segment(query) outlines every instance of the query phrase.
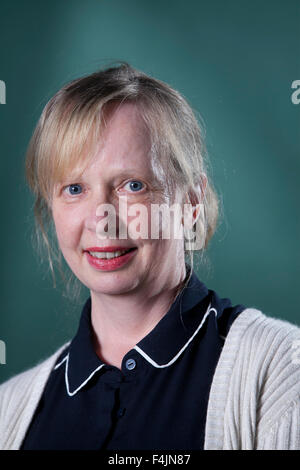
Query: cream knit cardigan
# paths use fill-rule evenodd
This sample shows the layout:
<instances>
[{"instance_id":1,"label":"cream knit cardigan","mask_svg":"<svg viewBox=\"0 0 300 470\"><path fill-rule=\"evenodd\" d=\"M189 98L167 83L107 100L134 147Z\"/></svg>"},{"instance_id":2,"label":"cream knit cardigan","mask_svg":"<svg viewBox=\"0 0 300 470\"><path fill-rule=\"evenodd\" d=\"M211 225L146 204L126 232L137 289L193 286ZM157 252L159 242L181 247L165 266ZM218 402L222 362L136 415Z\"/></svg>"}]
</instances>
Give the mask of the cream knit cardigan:
<instances>
[{"instance_id":1,"label":"cream knit cardigan","mask_svg":"<svg viewBox=\"0 0 300 470\"><path fill-rule=\"evenodd\" d=\"M210 393L207 414L205 438L205 449L213 450L226 449L243 450L266 449L300 449L300 329L288 322L267 317L256 309L245 309L234 322L227 337L215 371ZM35 367L12 378L0 386L0 449L19 449L21 445L50 373L58 357L65 345L49 358Z\"/></svg>"}]
</instances>

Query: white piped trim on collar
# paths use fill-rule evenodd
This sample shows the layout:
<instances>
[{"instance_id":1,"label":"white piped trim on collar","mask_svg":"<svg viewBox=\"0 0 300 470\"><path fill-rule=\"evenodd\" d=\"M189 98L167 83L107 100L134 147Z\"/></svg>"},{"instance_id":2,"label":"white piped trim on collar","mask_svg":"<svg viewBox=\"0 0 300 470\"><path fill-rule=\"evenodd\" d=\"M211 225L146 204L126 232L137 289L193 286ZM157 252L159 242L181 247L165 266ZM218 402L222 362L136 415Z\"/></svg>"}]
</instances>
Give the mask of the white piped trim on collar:
<instances>
[{"instance_id":1,"label":"white piped trim on collar","mask_svg":"<svg viewBox=\"0 0 300 470\"><path fill-rule=\"evenodd\" d=\"M81 383L81 384L78 388L71 392L70 390L68 378L68 371L69 357L69 353L61 362L54 367L54 369L57 369L59 367L66 361L65 374L65 379L66 389L69 396L72 396L76 394L90 379L95 373L103 367L104 367L105 364L103 364L96 368L88 377L85 381Z\"/></svg>"},{"instance_id":2,"label":"white piped trim on collar","mask_svg":"<svg viewBox=\"0 0 300 470\"><path fill-rule=\"evenodd\" d=\"M66 360L67 360L68 356L69 355L65 356L63 360L58 364L54 367L54 370L58 369Z\"/></svg>"},{"instance_id":3,"label":"white piped trim on collar","mask_svg":"<svg viewBox=\"0 0 300 470\"><path fill-rule=\"evenodd\" d=\"M68 378L68 368L69 358L69 354L68 354L65 371L65 379L67 391L68 395L71 396L75 395L90 379L95 373L103 367L104 367L105 364L103 364L96 368L81 385L76 389L72 392L70 392Z\"/></svg>"},{"instance_id":4,"label":"white piped trim on collar","mask_svg":"<svg viewBox=\"0 0 300 470\"><path fill-rule=\"evenodd\" d=\"M217 316L217 312L215 308L211 308L211 304L210 304L203 318L195 332L193 334L181 349L174 357L172 360L165 364L161 365L158 364L145 353L142 349L137 346L136 346L132 349L134 349L141 355L151 364L155 367L158 368L165 368L173 364L183 352L199 331L203 325L206 319L211 312L215 312L215 316Z\"/></svg>"},{"instance_id":5,"label":"white piped trim on collar","mask_svg":"<svg viewBox=\"0 0 300 470\"><path fill-rule=\"evenodd\" d=\"M211 303L207 310L198 327L193 334L177 354L173 358L173 359L166 364L160 365L158 364L152 359L140 348L136 345L133 349L134 349L142 356L152 365L157 368L165 368L173 364L188 346L200 330L209 314L213 311L217 317L217 312L215 308L211 308ZM69 354L58 364L54 368L55 370L59 368L66 361L65 373L65 377L66 389L69 396L73 396L85 385L96 372L102 368L106 364L103 364L96 368L88 377L78 388L71 392L69 386L68 375Z\"/></svg>"}]
</instances>

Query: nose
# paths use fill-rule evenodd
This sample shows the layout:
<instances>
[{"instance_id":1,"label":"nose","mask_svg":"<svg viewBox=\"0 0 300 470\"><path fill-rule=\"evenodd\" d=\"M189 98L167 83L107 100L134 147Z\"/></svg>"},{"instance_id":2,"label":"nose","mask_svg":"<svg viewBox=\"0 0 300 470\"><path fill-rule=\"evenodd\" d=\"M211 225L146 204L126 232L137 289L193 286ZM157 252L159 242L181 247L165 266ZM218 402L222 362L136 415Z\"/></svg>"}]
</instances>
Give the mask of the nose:
<instances>
[{"instance_id":1,"label":"nose","mask_svg":"<svg viewBox=\"0 0 300 470\"><path fill-rule=\"evenodd\" d=\"M97 187L97 189L92 191L88 199L87 204L85 208L86 209L85 218L85 228L91 231L96 232L97 224L103 219L105 215L102 210L106 205L109 206L110 202L108 193L105 189L101 187Z\"/></svg>"},{"instance_id":2,"label":"nose","mask_svg":"<svg viewBox=\"0 0 300 470\"><path fill-rule=\"evenodd\" d=\"M112 200L108 191L102 188L98 188L90 197L88 201L88 206L86 207L85 224L85 228L97 236L98 239L112 238L116 238L118 231L118 220L117 209L115 206L116 202Z\"/></svg>"}]
</instances>

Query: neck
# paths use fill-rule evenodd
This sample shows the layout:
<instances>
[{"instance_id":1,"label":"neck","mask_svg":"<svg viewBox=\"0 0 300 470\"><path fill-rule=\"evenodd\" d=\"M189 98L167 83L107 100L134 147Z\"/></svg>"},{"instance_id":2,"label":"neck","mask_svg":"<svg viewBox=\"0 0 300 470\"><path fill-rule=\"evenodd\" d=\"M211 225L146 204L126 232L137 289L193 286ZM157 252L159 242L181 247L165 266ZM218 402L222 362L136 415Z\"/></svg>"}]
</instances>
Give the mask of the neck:
<instances>
[{"instance_id":1,"label":"neck","mask_svg":"<svg viewBox=\"0 0 300 470\"><path fill-rule=\"evenodd\" d=\"M94 345L97 355L106 363L121 368L122 360L125 354L129 351L143 338L151 331L168 311L172 305L186 275L185 268L184 271L178 279L159 291L153 288L146 293L143 291L118 295L111 295L100 293L91 292L92 307L91 314L91 320L94 333Z\"/></svg>"}]
</instances>

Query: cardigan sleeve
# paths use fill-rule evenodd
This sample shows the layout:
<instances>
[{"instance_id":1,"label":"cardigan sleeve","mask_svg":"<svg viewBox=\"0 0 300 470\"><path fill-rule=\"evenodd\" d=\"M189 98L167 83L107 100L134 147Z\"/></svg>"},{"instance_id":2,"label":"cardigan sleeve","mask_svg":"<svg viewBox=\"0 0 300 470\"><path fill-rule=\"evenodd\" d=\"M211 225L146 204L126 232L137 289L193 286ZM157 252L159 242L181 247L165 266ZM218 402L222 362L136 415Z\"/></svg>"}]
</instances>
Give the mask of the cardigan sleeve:
<instances>
[{"instance_id":1,"label":"cardigan sleeve","mask_svg":"<svg viewBox=\"0 0 300 470\"><path fill-rule=\"evenodd\" d=\"M300 396L296 395L294 400L289 403L286 408L282 413L282 414L265 432L257 444L257 450L268 450L272 449L281 450L300 450Z\"/></svg>"},{"instance_id":2,"label":"cardigan sleeve","mask_svg":"<svg viewBox=\"0 0 300 470\"><path fill-rule=\"evenodd\" d=\"M57 358L62 351L69 343L67 343L47 359L34 367L13 377L0 385L0 450L16 450L20 447L39 401L48 378Z\"/></svg>"},{"instance_id":3,"label":"cardigan sleeve","mask_svg":"<svg viewBox=\"0 0 300 470\"><path fill-rule=\"evenodd\" d=\"M300 361L295 349L300 343L300 329L288 322L266 316L261 312L255 309L246 309L234 322L225 342L215 373L210 393L206 426L205 449L211 450L224 449L232 450L281 449L300 449L300 413L299 409L300 381Z\"/></svg>"},{"instance_id":4,"label":"cardigan sleeve","mask_svg":"<svg viewBox=\"0 0 300 470\"><path fill-rule=\"evenodd\" d=\"M300 450L300 364L298 347L300 346L300 329L284 321L271 319L268 326L265 330L266 334L264 338L266 345L266 358L262 367L263 377L261 384L257 412L257 429L256 448L268 450L270 449L283 450Z\"/></svg>"}]
</instances>

